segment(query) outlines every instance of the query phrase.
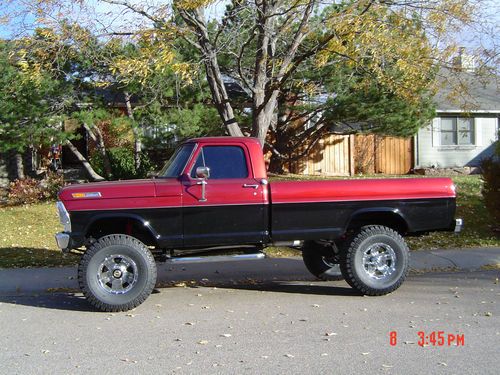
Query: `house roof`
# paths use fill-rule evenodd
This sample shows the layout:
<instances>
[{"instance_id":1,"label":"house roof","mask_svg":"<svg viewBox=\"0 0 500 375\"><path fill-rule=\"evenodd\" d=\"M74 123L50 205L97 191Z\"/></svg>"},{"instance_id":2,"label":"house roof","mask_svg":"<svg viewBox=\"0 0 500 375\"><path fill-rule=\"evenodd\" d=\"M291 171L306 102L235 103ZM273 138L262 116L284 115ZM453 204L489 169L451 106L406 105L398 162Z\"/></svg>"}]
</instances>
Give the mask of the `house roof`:
<instances>
[{"instance_id":1,"label":"house roof","mask_svg":"<svg viewBox=\"0 0 500 375\"><path fill-rule=\"evenodd\" d=\"M437 108L437 112L452 113L462 112L473 113L483 113L500 114L500 86L499 88L500 77L492 76L482 76L474 72L463 71L441 70L439 74L439 78L441 82L441 86L434 98Z\"/></svg>"}]
</instances>

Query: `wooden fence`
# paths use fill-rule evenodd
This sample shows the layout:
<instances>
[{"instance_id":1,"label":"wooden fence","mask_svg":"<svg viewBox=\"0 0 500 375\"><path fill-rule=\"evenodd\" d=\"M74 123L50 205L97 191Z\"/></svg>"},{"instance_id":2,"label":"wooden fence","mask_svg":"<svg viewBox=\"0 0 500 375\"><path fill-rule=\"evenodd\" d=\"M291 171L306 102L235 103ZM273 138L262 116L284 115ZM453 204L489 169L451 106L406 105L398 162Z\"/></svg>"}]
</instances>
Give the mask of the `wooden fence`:
<instances>
[{"instance_id":1,"label":"wooden fence","mask_svg":"<svg viewBox=\"0 0 500 375\"><path fill-rule=\"evenodd\" d=\"M312 148L307 156L290 165L290 172L299 174L341 176L347 176L359 173L368 174L380 173L385 174L408 174L413 167L413 138L405 138L360 134L362 135L330 135L321 140Z\"/></svg>"}]
</instances>

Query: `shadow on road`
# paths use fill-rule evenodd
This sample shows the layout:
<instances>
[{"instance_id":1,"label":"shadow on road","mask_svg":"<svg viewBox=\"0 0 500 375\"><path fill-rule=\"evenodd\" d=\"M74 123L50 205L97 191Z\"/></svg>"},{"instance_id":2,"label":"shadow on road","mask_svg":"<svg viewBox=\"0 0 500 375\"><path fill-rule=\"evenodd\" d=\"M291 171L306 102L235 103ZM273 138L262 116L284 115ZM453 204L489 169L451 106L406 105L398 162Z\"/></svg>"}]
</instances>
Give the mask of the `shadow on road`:
<instances>
[{"instance_id":1,"label":"shadow on road","mask_svg":"<svg viewBox=\"0 0 500 375\"><path fill-rule=\"evenodd\" d=\"M328 282L316 281L312 283L309 281L305 282L301 281L274 281L272 282L257 282L249 284L244 282L240 283L226 284L228 283L213 283L202 285L204 286L221 288L225 289L259 291L283 293L336 296L363 296L342 281L338 282Z\"/></svg>"},{"instance_id":2,"label":"shadow on road","mask_svg":"<svg viewBox=\"0 0 500 375\"><path fill-rule=\"evenodd\" d=\"M94 311L90 305L86 301L83 295L72 293L46 293L44 294L22 295L16 295L0 296L0 302L4 303L27 306L51 309L71 311L89 312Z\"/></svg>"},{"instance_id":3,"label":"shadow on road","mask_svg":"<svg viewBox=\"0 0 500 375\"><path fill-rule=\"evenodd\" d=\"M197 283L191 282L185 286L189 289L209 287L214 287L222 289L243 290L265 292L303 294L334 296L362 296L343 282L334 282L288 281L267 281L263 282L253 281L249 283L245 280L238 282L232 281L226 281L203 283ZM73 292L63 292L57 291L52 293L31 294L24 294L0 296L0 302L4 303L35 307L49 309L85 312L98 312L88 304L82 294ZM160 285L154 289L153 294L160 294L165 293L170 289L180 287L171 285Z\"/></svg>"}]
</instances>

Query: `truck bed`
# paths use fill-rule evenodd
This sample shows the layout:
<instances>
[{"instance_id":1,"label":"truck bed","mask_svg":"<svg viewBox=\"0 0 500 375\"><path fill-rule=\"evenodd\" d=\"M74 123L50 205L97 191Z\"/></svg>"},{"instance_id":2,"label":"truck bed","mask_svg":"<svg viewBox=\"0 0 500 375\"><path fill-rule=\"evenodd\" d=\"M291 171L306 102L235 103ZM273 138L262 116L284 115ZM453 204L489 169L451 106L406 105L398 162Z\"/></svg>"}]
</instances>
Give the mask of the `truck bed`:
<instances>
[{"instance_id":1,"label":"truck bed","mask_svg":"<svg viewBox=\"0 0 500 375\"><path fill-rule=\"evenodd\" d=\"M448 229L452 226L455 212L455 192L452 180L448 178L402 178L398 179L373 179L322 181L283 181L270 183L272 237L274 241L323 238L328 239L335 239L342 235L351 222L370 215L378 215L380 221L401 219L401 225L405 224L404 231L408 233L423 232L427 230ZM376 209L377 213L372 214Z\"/></svg>"}]
</instances>

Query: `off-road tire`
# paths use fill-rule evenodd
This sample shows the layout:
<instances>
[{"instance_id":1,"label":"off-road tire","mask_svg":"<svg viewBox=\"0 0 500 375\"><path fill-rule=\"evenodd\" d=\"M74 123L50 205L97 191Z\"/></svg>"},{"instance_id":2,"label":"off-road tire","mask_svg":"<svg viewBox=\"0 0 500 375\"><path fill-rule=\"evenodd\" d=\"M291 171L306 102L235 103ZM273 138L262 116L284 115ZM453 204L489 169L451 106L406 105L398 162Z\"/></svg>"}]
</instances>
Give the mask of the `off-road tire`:
<instances>
[{"instance_id":1,"label":"off-road tire","mask_svg":"<svg viewBox=\"0 0 500 375\"><path fill-rule=\"evenodd\" d=\"M314 241L306 241L302 248L302 257L305 265L309 272L319 279L326 281L335 281L342 280L343 278L338 261L336 258L337 256L334 250L331 246L326 247L321 244Z\"/></svg>"},{"instance_id":2,"label":"off-road tire","mask_svg":"<svg viewBox=\"0 0 500 375\"><path fill-rule=\"evenodd\" d=\"M364 295L377 296L388 294L399 288L407 276L409 268L409 249L403 238L395 231L387 227L376 225L363 227L353 235L342 250L340 266L342 274L349 285Z\"/></svg>"},{"instance_id":3,"label":"off-road tire","mask_svg":"<svg viewBox=\"0 0 500 375\"><path fill-rule=\"evenodd\" d=\"M80 260L78 271L78 279L81 290L90 304L100 311L111 312L126 311L136 307L145 301L151 293L155 285L157 277L156 263L153 256L149 250L142 242L131 236L120 234L112 234L100 238L91 245ZM109 277L115 267L116 275L126 276L125 280ZM116 282L117 289L113 283Z\"/></svg>"}]
</instances>

